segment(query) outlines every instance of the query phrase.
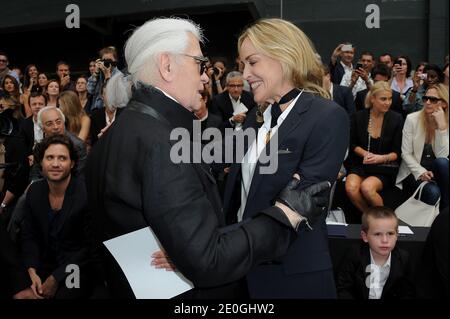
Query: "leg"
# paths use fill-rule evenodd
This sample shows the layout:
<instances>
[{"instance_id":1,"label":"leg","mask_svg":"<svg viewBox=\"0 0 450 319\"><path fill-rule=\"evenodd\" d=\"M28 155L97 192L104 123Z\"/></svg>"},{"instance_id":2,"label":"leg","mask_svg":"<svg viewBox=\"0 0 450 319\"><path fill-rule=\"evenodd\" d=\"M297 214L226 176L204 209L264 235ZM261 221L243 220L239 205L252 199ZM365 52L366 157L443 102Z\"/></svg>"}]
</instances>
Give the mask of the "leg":
<instances>
[{"instance_id":1,"label":"leg","mask_svg":"<svg viewBox=\"0 0 450 319\"><path fill-rule=\"evenodd\" d=\"M383 189L383 185L380 179L374 176L370 176L364 180L361 185L361 193L362 193L365 200L372 206L383 206L383 200L381 196L377 193Z\"/></svg>"},{"instance_id":2,"label":"leg","mask_svg":"<svg viewBox=\"0 0 450 319\"><path fill-rule=\"evenodd\" d=\"M441 195L441 199L440 206L442 208L448 207L449 203L449 160L446 158L437 158L433 163L432 170L437 184L440 190Z\"/></svg>"},{"instance_id":3,"label":"leg","mask_svg":"<svg viewBox=\"0 0 450 319\"><path fill-rule=\"evenodd\" d=\"M438 185L434 182L429 182L423 187L422 194L420 200L425 203L431 205L435 205L436 203L439 199L441 195L440 189L439 189Z\"/></svg>"},{"instance_id":4,"label":"leg","mask_svg":"<svg viewBox=\"0 0 450 319\"><path fill-rule=\"evenodd\" d=\"M355 174L349 174L346 179L346 181L345 186L347 195L355 207L362 212L363 212L368 209L368 205L364 198L363 197L360 191L360 187L362 182L364 179L361 177Z\"/></svg>"}]
</instances>

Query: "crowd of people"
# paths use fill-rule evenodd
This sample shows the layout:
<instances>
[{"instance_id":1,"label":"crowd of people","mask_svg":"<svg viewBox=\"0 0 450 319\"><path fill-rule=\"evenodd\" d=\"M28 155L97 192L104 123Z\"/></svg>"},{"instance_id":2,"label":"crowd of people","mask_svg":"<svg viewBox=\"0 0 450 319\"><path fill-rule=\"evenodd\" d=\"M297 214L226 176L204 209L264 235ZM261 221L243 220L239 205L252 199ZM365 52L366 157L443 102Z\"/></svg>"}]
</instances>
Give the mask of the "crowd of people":
<instances>
[{"instance_id":1,"label":"crowd of people","mask_svg":"<svg viewBox=\"0 0 450 319\"><path fill-rule=\"evenodd\" d=\"M419 200L448 211L449 95L448 55L442 67L421 61L414 70L408 55L375 54L363 50L356 60L356 47L350 43L338 44L328 61L318 55L308 37L292 23L279 19L261 19L250 26L239 36L237 62L230 69L226 60L205 58L201 52L202 30L192 22L182 19L153 19L136 29L126 44L124 52L126 68L120 70L118 51L111 46L100 49L98 59L90 60L88 73L72 79L69 62L57 62L55 78L32 63L23 70L9 68L9 55L0 51L0 159L2 163L1 237L0 258L9 284L3 293L13 298L89 298L94 288L104 287L109 297L130 298L134 295L118 264L100 243L150 225L165 249L155 253L153 263L159 267L179 270L194 283L195 288L180 298L355 298L360 299L409 298L417 295L407 253L395 247L398 231L398 219L381 192L397 187L409 196L426 181ZM210 128L242 134L249 129L257 132L254 140L247 141L243 157L231 163L173 163L170 130L182 127L192 134L195 121L199 121L202 132ZM360 214L362 246L352 249L345 265L333 265L329 253L325 220L328 212L329 186L338 183L344 185L345 195ZM277 151L278 166L274 174L261 174L259 157L269 149ZM80 266L82 290L65 287L66 267L72 264ZM363 286L369 263L381 278L381 286Z\"/></svg>"}]
</instances>

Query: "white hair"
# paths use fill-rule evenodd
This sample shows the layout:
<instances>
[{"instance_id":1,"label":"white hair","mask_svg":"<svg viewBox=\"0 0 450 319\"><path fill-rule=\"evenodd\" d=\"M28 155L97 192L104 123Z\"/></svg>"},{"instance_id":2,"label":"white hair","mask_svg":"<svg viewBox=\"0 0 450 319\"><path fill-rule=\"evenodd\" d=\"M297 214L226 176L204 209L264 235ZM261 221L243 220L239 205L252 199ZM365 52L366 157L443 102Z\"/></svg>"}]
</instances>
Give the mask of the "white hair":
<instances>
[{"instance_id":1,"label":"white hair","mask_svg":"<svg viewBox=\"0 0 450 319\"><path fill-rule=\"evenodd\" d=\"M231 79L234 78L239 77L237 78L243 79L243 74L241 72L237 71L232 71L228 73L226 77L226 84L228 84Z\"/></svg>"},{"instance_id":2,"label":"white hair","mask_svg":"<svg viewBox=\"0 0 450 319\"><path fill-rule=\"evenodd\" d=\"M154 83L158 67L158 59L161 53L165 52L175 54L183 53L186 49L189 43L189 33L195 36L200 42L204 41L202 29L190 20L179 18L156 18L146 22L146 23L136 29L126 43L124 53L129 75L118 72L109 80L106 89L106 96L109 103L117 107L125 107L131 96L131 85L140 82L151 85Z\"/></svg>"},{"instance_id":3,"label":"white hair","mask_svg":"<svg viewBox=\"0 0 450 319\"><path fill-rule=\"evenodd\" d=\"M65 117L62 111L58 108L54 106L46 106L39 110L39 111L37 115L37 121L40 128L43 128L42 118L43 114L44 113L48 111L53 109L57 111L60 115L60 117L65 124Z\"/></svg>"}]
</instances>

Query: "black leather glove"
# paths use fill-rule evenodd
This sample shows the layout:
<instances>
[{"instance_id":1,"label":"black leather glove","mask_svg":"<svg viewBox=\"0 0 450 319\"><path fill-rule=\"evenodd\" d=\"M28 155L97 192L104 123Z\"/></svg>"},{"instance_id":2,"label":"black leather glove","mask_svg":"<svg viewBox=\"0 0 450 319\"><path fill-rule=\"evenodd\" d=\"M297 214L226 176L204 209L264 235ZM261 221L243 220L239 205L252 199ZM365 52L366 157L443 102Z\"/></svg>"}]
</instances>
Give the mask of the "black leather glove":
<instances>
[{"instance_id":1,"label":"black leather glove","mask_svg":"<svg viewBox=\"0 0 450 319\"><path fill-rule=\"evenodd\" d=\"M308 186L307 188L301 190L297 189L300 182L300 180L293 178L283 190L281 191L276 200L284 204L304 218L307 226L311 231L312 229L311 225L315 223L320 216L328 207L328 197L325 191L329 190L331 186L330 182L322 182Z\"/></svg>"}]
</instances>

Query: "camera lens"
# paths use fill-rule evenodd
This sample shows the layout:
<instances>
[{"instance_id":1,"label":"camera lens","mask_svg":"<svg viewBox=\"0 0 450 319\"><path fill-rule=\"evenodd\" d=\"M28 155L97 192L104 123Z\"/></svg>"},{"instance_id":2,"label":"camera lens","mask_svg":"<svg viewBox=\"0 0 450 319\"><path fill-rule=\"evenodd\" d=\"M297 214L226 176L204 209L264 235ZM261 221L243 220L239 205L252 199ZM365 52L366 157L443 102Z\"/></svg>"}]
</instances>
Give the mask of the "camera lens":
<instances>
[{"instance_id":1,"label":"camera lens","mask_svg":"<svg viewBox=\"0 0 450 319\"><path fill-rule=\"evenodd\" d=\"M215 75L219 75L220 73L220 69L216 67L214 67L213 70Z\"/></svg>"}]
</instances>

